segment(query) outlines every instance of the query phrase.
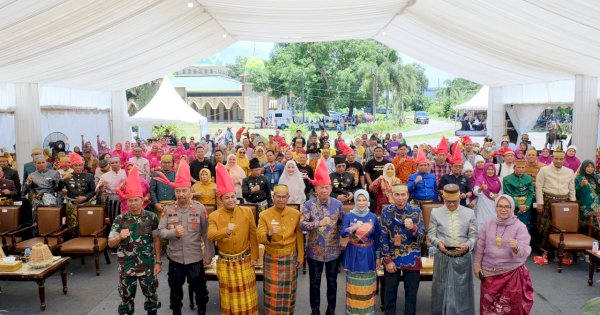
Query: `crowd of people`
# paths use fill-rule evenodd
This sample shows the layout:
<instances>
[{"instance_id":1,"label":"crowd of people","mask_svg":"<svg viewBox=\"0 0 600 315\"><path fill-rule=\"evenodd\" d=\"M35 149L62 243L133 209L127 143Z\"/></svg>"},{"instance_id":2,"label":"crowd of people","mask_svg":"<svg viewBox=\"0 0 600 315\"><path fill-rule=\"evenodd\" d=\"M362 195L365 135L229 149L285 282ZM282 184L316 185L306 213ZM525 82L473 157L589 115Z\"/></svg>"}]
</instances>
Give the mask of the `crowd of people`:
<instances>
[{"instance_id":1,"label":"crowd of people","mask_svg":"<svg viewBox=\"0 0 600 315\"><path fill-rule=\"evenodd\" d=\"M194 292L199 314L205 314L208 296L204 268L218 254L216 269L222 314L256 314L259 308L254 266L258 257L258 244L264 244L264 310L266 314L294 314L297 268L307 261L310 281L310 306L312 314L320 314L321 278L325 269L327 314L336 313L337 272L340 264L346 271L346 314L374 314L377 270L382 267L386 285L384 295L385 314L395 314L398 285L404 281L404 314L416 314L423 244L429 244L433 261L432 314L475 314L473 276L481 278L480 314L497 314L499 310L512 314L529 314L533 304L533 284L524 263L531 252L547 252L551 260L554 253L548 242L551 203L566 201L578 201L581 221L586 223L590 212L600 209L599 149L596 161L579 161L574 145L565 151L535 150L525 133L517 146L504 137L497 144L488 137L480 144L465 136L451 144L443 137L437 146L417 145L411 148L401 134L363 135L347 141L341 131L331 140L326 130L305 137L300 130L289 140L277 130L266 138L241 127L235 134L229 126L225 132L219 130L213 140L207 135L198 142L181 137L173 147L168 138L114 144L114 150L98 137L96 147L82 138L82 149L50 156L39 149L32 150L32 161L25 165L21 182L11 154L0 155L0 201L7 203L20 199L31 204L33 222L38 205L65 205L68 226L76 225L75 207L90 203L105 204L111 227L109 246L117 249L120 266L119 291L122 297L119 314L132 314L137 280L146 298L145 309L154 315L160 306L156 292L156 275L162 271L161 240L167 240L166 253L169 264L170 307L175 315L181 312L183 294L182 287L187 280ZM429 228L425 229L421 206L432 203L441 204L431 212ZM242 204L258 204L262 210L257 223L250 209ZM215 205L217 210L208 214L203 205ZM341 236L349 240L342 255ZM567 264L578 257L562 257ZM343 205L351 205L347 214Z\"/></svg>"}]
</instances>

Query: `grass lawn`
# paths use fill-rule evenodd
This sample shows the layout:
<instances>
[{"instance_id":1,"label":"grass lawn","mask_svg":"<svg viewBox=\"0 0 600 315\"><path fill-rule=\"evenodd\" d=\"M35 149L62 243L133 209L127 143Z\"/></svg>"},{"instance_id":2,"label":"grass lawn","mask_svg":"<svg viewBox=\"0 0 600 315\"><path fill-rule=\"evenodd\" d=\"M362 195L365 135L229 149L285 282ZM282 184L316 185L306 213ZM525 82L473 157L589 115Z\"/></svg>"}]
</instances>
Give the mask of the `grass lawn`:
<instances>
[{"instance_id":1,"label":"grass lawn","mask_svg":"<svg viewBox=\"0 0 600 315\"><path fill-rule=\"evenodd\" d=\"M407 136L406 138L407 144L411 145L412 146L416 144L426 143L429 144L437 144L440 140L443 135L447 138L455 136L454 135L454 130L445 130L447 131L442 131L434 133L424 135L412 136Z\"/></svg>"}]
</instances>

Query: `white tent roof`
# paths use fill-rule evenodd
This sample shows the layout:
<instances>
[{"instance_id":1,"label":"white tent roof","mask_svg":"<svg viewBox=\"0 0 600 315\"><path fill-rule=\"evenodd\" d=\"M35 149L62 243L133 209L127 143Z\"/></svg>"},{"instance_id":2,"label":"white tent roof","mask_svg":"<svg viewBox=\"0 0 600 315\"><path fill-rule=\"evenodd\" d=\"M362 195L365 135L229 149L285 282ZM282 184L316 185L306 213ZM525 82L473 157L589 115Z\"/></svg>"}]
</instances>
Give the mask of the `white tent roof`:
<instances>
[{"instance_id":1,"label":"white tent roof","mask_svg":"<svg viewBox=\"0 0 600 315\"><path fill-rule=\"evenodd\" d=\"M199 123L203 125L207 125L207 118L201 115L191 108L179 95L173 87L167 77L164 77L161 85L152 100L137 113L128 119L131 125L150 125L174 123Z\"/></svg>"},{"instance_id":2,"label":"white tent roof","mask_svg":"<svg viewBox=\"0 0 600 315\"><path fill-rule=\"evenodd\" d=\"M456 110L474 110L483 111L487 110L488 106L489 92L489 87L483 86L473 97L464 103L456 106L455 107Z\"/></svg>"},{"instance_id":3,"label":"white tent roof","mask_svg":"<svg viewBox=\"0 0 600 315\"><path fill-rule=\"evenodd\" d=\"M521 0L432 0L426 1L404 0L316 0L294 1L268 0L195 0L191 9L184 0L151 0L139 1L24 0L0 2L0 36L3 44L0 53L0 82L31 82L55 86L109 91L126 89L179 70L239 40L290 42L373 38L412 57L454 74L491 86L498 86L573 79L574 73L600 77L600 7L596 1Z\"/></svg>"}]
</instances>

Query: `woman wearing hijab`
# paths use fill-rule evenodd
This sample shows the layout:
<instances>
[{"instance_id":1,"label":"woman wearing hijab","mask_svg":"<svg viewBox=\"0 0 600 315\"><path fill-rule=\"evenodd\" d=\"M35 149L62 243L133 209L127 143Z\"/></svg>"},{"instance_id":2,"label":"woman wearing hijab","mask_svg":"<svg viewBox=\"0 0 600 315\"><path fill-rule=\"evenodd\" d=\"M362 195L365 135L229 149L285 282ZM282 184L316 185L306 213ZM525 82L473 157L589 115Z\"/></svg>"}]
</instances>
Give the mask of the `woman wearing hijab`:
<instances>
[{"instance_id":1,"label":"woman wearing hijab","mask_svg":"<svg viewBox=\"0 0 600 315\"><path fill-rule=\"evenodd\" d=\"M288 192L290 196L288 202L290 204L303 204L306 200L305 188L305 184L303 179L294 160L290 160L286 162L284 171L279 179L278 184L285 184L288 188Z\"/></svg>"},{"instance_id":2,"label":"woman wearing hijab","mask_svg":"<svg viewBox=\"0 0 600 315\"><path fill-rule=\"evenodd\" d=\"M123 146L122 143L118 142L115 145L115 150L111 151L110 154L112 156L118 156L122 165L129 161L129 155L123 150Z\"/></svg>"},{"instance_id":3,"label":"woman wearing hijab","mask_svg":"<svg viewBox=\"0 0 600 315\"><path fill-rule=\"evenodd\" d=\"M402 182L395 175L396 173L394 165L392 163L388 163L384 165L383 175L382 175L371 183L369 187L369 190L376 195L376 212L378 216L382 214L381 213L383 206L391 203L392 197L392 186L396 184L400 184Z\"/></svg>"},{"instance_id":4,"label":"woman wearing hijab","mask_svg":"<svg viewBox=\"0 0 600 315\"><path fill-rule=\"evenodd\" d=\"M236 154L237 165L244 171L246 176L249 176L250 173L249 160L246 155L246 150L243 148L245 147L241 147L236 150L237 156Z\"/></svg>"},{"instance_id":5,"label":"woman wearing hijab","mask_svg":"<svg viewBox=\"0 0 600 315\"><path fill-rule=\"evenodd\" d=\"M261 146L258 146L255 151L255 156L259 161L259 162L261 165L267 162L266 151L265 153L265 148Z\"/></svg>"},{"instance_id":6,"label":"woman wearing hijab","mask_svg":"<svg viewBox=\"0 0 600 315\"><path fill-rule=\"evenodd\" d=\"M486 163L485 159L480 155L476 155L474 161L475 163L472 178L472 183L476 183L474 182L485 173L484 168L484 166Z\"/></svg>"},{"instance_id":7,"label":"woman wearing hijab","mask_svg":"<svg viewBox=\"0 0 600 315\"><path fill-rule=\"evenodd\" d=\"M576 198L580 206L579 209L580 212L579 219L583 226L580 226L580 230L587 233L587 226L589 219L589 213L595 211L600 211L600 175L595 174L595 164L590 160L585 160L581 165L579 172L575 179Z\"/></svg>"},{"instance_id":8,"label":"woman wearing hijab","mask_svg":"<svg viewBox=\"0 0 600 315\"><path fill-rule=\"evenodd\" d=\"M173 151L174 161L174 165L176 165L183 156L187 156L187 152L188 153L184 146L183 142L179 141L180 142L177 142L175 150Z\"/></svg>"},{"instance_id":9,"label":"woman wearing hijab","mask_svg":"<svg viewBox=\"0 0 600 315\"><path fill-rule=\"evenodd\" d=\"M129 157L133 157L134 155L133 148L130 141L128 140L126 140L124 146L123 150L128 156Z\"/></svg>"},{"instance_id":10,"label":"woman wearing hijab","mask_svg":"<svg viewBox=\"0 0 600 315\"><path fill-rule=\"evenodd\" d=\"M347 272L346 279L346 314L375 314L376 269L380 266L376 253L378 246L379 234L379 227L377 215L369 211L369 195L366 190L360 189L354 193L354 201L355 207L344 218L342 224L341 236L350 238L345 250L344 262L343 265Z\"/></svg>"},{"instance_id":11,"label":"woman wearing hijab","mask_svg":"<svg viewBox=\"0 0 600 315\"><path fill-rule=\"evenodd\" d=\"M110 149L107 145L105 140L100 140L99 136L97 136L98 155L107 154L105 153L110 153L111 150Z\"/></svg>"},{"instance_id":12,"label":"woman wearing hijab","mask_svg":"<svg viewBox=\"0 0 600 315\"><path fill-rule=\"evenodd\" d=\"M480 295L480 314L484 315L501 314L529 314L533 305L534 295L533 284L528 270L525 266L525 262L531 251L530 242L531 238L526 227L514 214L515 208L514 201L509 195L499 195L494 204L496 213L495 218L491 218L479 229L474 261L474 274L482 280Z\"/></svg>"},{"instance_id":13,"label":"woman wearing hijab","mask_svg":"<svg viewBox=\"0 0 600 315\"><path fill-rule=\"evenodd\" d=\"M564 166L569 168L574 171L572 172L577 172L581 164L581 161L576 156L576 148L573 144L567 148L567 150L565 156Z\"/></svg>"},{"instance_id":14,"label":"woman wearing hijab","mask_svg":"<svg viewBox=\"0 0 600 315\"><path fill-rule=\"evenodd\" d=\"M211 173L209 169L205 168L199 171L199 180L191 187L193 199L199 202L204 205L216 205L217 201L216 196L216 190L217 186L212 180Z\"/></svg>"},{"instance_id":15,"label":"woman wearing hijab","mask_svg":"<svg viewBox=\"0 0 600 315\"><path fill-rule=\"evenodd\" d=\"M550 153L551 153L550 149L546 148L545 148L541 150L541 153L539 157L538 156L538 161L546 165L548 165L552 164L553 160L553 158Z\"/></svg>"},{"instance_id":16,"label":"woman wearing hijab","mask_svg":"<svg viewBox=\"0 0 600 315\"><path fill-rule=\"evenodd\" d=\"M230 154L227 159L227 163L225 167L232 179L235 187L236 192L236 196L239 200L243 198L242 193L242 185L243 179L247 176L245 171L238 165L238 159L236 155ZM245 157L245 152L240 153Z\"/></svg>"},{"instance_id":17,"label":"woman wearing hijab","mask_svg":"<svg viewBox=\"0 0 600 315\"><path fill-rule=\"evenodd\" d=\"M495 206L495 201L498 196L503 193L500 179L498 178L494 164L490 163L486 163L484 166L484 174L475 180L474 189L474 194L478 197L476 203L475 211L476 213L478 230L480 229L488 220L496 215Z\"/></svg>"}]
</instances>

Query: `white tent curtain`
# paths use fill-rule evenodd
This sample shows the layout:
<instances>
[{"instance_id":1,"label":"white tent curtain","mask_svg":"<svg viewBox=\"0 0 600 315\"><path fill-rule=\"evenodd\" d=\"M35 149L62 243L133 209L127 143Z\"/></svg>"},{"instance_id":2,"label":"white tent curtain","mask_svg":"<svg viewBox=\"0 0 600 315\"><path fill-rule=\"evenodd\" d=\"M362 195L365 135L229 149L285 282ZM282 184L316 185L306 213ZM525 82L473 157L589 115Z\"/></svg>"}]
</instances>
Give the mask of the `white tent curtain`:
<instances>
[{"instance_id":1,"label":"white tent curtain","mask_svg":"<svg viewBox=\"0 0 600 315\"><path fill-rule=\"evenodd\" d=\"M42 136L45 137L52 132L62 132L68 137L71 151L76 146L81 146L81 135L83 134L85 140L90 140L95 148L96 146L96 136L99 135L101 139L106 140L110 139L109 111L90 111L56 110L51 111L42 111ZM117 139L121 142L129 139Z\"/></svg>"},{"instance_id":2,"label":"white tent curtain","mask_svg":"<svg viewBox=\"0 0 600 315\"><path fill-rule=\"evenodd\" d=\"M545 108L544 106L537 104L522 104L520 105L510 105L506 106L506 110L518 134L521 135L527 132L533 128L539 117L542 112Z\"/></svg>"},{"instance_id":3,"label":"white tent curtain","mask_svg":"<svg viewBox=\"0 0 600 315\"><path fill-rule=\"evenodd\" d=\"M15 136L14 114L10 113L0 113L0 148L4 148L11 152L14 152Z\"/></svg>"}]
</instances>

